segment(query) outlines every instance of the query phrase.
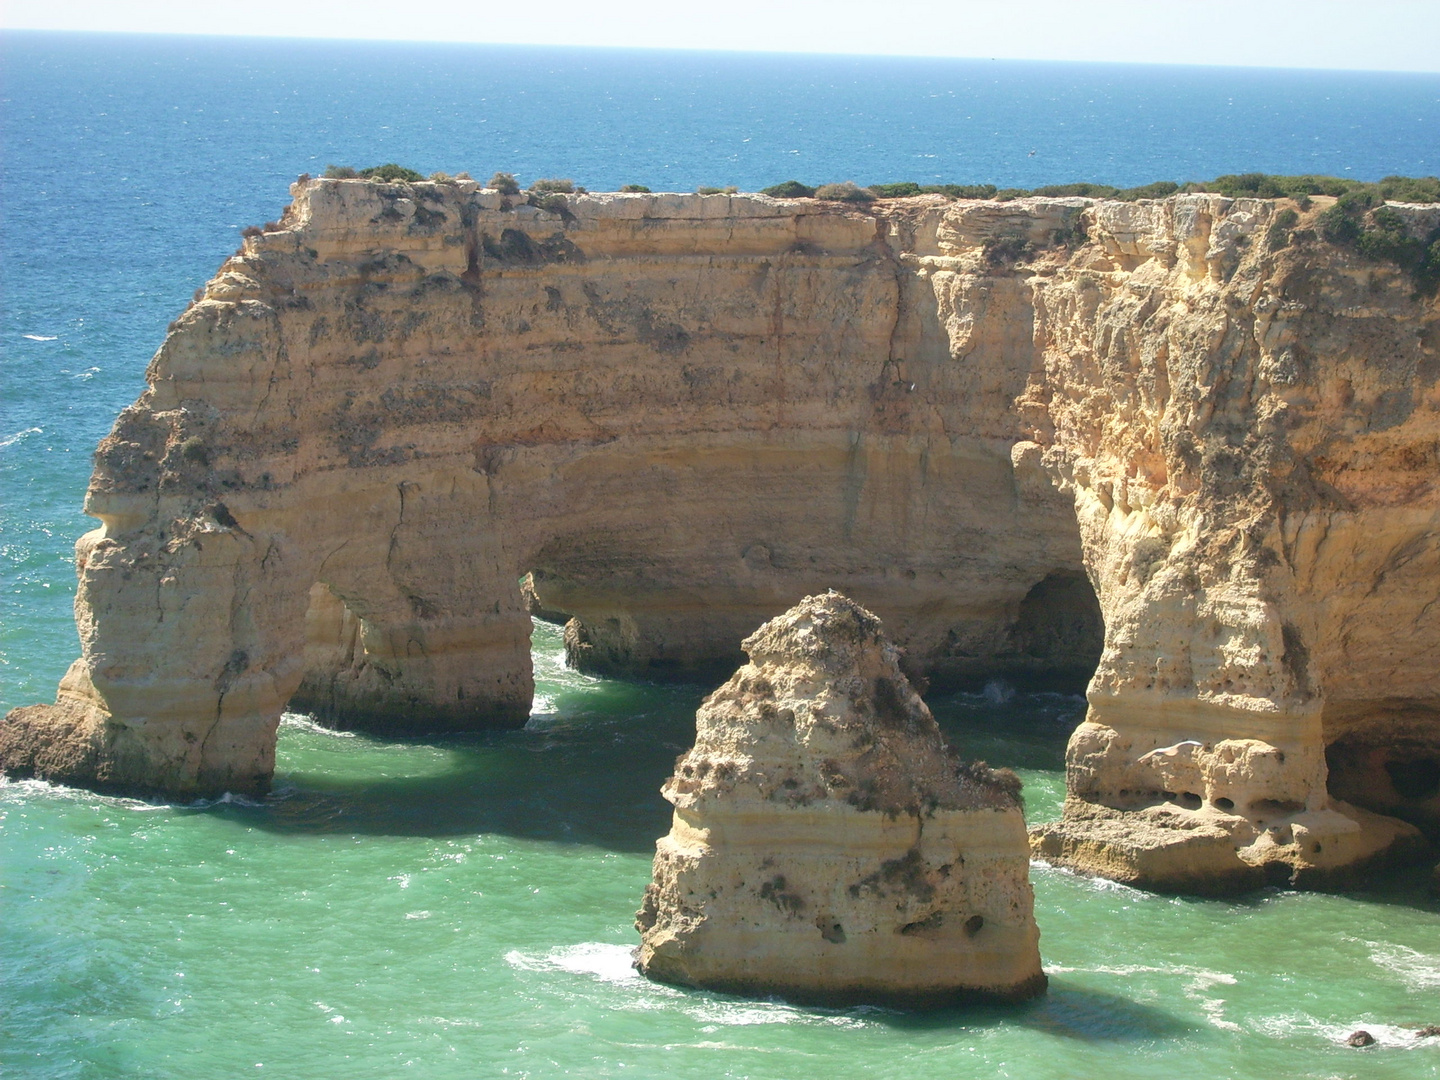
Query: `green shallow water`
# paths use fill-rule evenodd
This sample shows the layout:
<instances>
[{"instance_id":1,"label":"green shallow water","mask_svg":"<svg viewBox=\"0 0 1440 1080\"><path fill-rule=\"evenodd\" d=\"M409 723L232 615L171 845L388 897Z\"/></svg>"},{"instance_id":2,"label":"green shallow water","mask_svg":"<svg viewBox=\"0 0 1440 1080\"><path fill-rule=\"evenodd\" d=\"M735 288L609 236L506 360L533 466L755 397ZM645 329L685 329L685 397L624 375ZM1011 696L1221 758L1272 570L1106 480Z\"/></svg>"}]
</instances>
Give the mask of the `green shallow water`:
<instances>
[{"instance_id":1,"label":"green shallow water","mask_svg":"<svg viewBox=\"0 0 1440 1080\"><path fill-rule=\"evenodd\" d=\"M1036 865L1034 879L1050 993L1028 1006L910 1013L868 1008L823 1011L652 985L631 970L632 914L648 879L653 840L668 828L668 809L656 789L690 739L701 689L654 687L587 678L563 669L557 630L540 624L535 637L540 702L527 730L465 740L387 742L329 732L294 716L282 728L275 795L182 807L105 798L34 783L0 783L0 1075L19 1077L611 1077L1153 1077L1157 1075L1416 1078L1440 1075L1440 1039L1416 1040L1410 1028L1440 1021L1440 914L1418 877L1393 879L1369 892L1337 896L1268 891L1235 903L1158 897ZM962 751L1021 772L1032 822L1056 816L1064 787L1060 754L1083 703L1060 696L940 698L935 712ZM1380 1041L1362 1052L1341 1044L1362 1025Z\"/></svg>"}]
</instances>

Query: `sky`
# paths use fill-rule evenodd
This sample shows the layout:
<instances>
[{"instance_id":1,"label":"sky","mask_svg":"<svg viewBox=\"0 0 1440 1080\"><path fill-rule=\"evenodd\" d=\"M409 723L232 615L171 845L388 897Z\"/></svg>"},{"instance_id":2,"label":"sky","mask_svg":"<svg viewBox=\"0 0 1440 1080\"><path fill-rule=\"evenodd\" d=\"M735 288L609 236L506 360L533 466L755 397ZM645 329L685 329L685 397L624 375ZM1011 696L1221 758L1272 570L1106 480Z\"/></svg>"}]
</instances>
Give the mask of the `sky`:
<instances>
[{"instance_id":1,"label":"sky","mask_svg":"<svg viewBox=\"0 0 1440 1080\"><path fill-rule=\"evenodd\" d=\"M1440 0L1209 0L846 0L772 0L768 3L603 3L596 0L539 0L493 3L479 0L247 0L222 5L197 0L0 0L0 28L640 47L785 52L838 53L1440 72Z\"/></svg>"}]
</instances>

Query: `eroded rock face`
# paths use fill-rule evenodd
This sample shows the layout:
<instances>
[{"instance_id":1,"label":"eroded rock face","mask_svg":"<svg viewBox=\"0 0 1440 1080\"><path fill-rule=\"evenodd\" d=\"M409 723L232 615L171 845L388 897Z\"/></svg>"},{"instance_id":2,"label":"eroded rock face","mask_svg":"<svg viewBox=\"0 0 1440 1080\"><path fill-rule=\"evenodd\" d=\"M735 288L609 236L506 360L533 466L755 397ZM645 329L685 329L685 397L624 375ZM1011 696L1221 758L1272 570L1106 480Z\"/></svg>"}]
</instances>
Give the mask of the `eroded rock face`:
<instances>
[{"instance_id":1,"label":"eroded rock face","mask_svg":"<svg viewBox=\"0 0 1440 1080\"><path fill-rule=\"evenodd\" d=\"M1017 777L962 763L945 744L930 712L908 683L875 615L837 593L809 597L744 640L750 659L698 711L696 741L662 791L675 808L672 831L658 842L653 879L636 922L643 938L636 965L648 975L665 981L748 994L776 994L809 1001L950 1001L971 998L1023 1000L1044 990Z\"/></svg>"},{"instance_id":2,"label":"eroded rock face","mask_svg":"<svg viewBox=\"0 0 1440 1080\"><path fill-rule=\"evenodd\" d=\"M1313 238L1323 199L1271 239L1276 203L1195 194L1143 202L886 200L865 209L759 196L584 195L551 213L473 185L309 181L276 228L248 240L173 327L148 373L149 387L100 447L86 507L103 525L77 543L79 657L54 705L24 711L0 728L0 769L174 793L265 789L279 713L292 700L338 724L411 732L523 723L530 699L529 610L567 614L570 656L595 671L687 679L740 660L733 643L770 613L833 585L880 614L905 652L906 671L944 686L1001 677L1089 682L1089 715L1069 746L1067 817L1035 840L1043 857L1155 887L1334 879L1436 836L1440 712L1440 306L1398 271ZM1435 208L1398 206L1419 234L1433 227Z\"/></svg>"},{"instance_id":3,"label":"eroded rock face","mask_svg":"<svg viewBox=\"0 0 1440 1080\"><path fill-rule=\"evenodd\" d=\"M1440 399L1436 306L1398 272L1312 242L1268 237L1271 203L1190 195L1163 202L1096 206L1090 244L1064 272L1036 282L1036 331L1047 375L1023 407L1036 419L1035 445L1015 449L1074 495L1089 571L1105 613L1106 645L1088 691L1090 714L1069 743L1065 821L1038 830L1036 852L1067 865L1154 887L1204 891L1235 889L1271 880L1318 883L1343 879L1378 861L1405 857L1419 845L1415 828L1345 803L1336 794L1422 825L1435 820L1423 794L1425 771L1395 759L1436 756L1440 678L1440 501L1435 468ZM1342 781L1327 790L1326 744ZM1409 780L1412 798L1399 797L1390 774ZM1379 744L1383 760L1350 761ZM1356 784L1361 776L1386 776L1386 784Z\"/></svg>"}]
</instances>

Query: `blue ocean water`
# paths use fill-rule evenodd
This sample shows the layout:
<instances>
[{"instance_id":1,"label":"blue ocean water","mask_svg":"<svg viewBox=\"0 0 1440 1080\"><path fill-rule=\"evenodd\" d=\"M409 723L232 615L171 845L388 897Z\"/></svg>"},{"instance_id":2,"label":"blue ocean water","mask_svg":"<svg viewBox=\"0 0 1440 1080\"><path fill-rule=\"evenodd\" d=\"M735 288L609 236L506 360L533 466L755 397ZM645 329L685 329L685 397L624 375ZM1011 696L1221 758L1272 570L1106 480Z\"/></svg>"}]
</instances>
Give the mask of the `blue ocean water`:
<instances>
[{"instance_id":1,"label":"blue ocean water","mask_svg":"<svg viewBox=\"0 0 1440 1080\"><path fill-rule=\"evenodd\" d=\"M1163 1068L1232 1076L1440 1076L1440 1055L1404 1028L1440 1020L1440 913L1411 878L1340 898L1272 892L1236 904L1156 898L1040 868L1034 873L1052 994L1024 1011L920 1015L800 1009L655 988L628 975L629 917L648 876L648 846L667 824L657 787L688 734L702 688L651 688L583 678L558 666L553 631L537 632L541 701L527 731L468 740L393 743L337 736L294 718L282 731L277 795L261 802L175 807L100 798L35 784L0 784L0 1075L48 1077L291 1075L582 1075L817 1077L850 1071L871 1075L1149 1076ZM91 450L141 388L145 366L170 320L235 245L240 227L276 217L296 173L395 160L419 169L568 177L597 190L638 182L659 190L800 180L983 182L1020 186L1080 180L1130 184L1252 170L1375 178L1440 172L1440 76L24 33L0 34L0 709L47 699L78 647L71 617L73 540L92 524L80 512ZM1083 705L1071 699L996 695L935 703L961 749L1022 771L1032 821L1058 813L1063 741ZM1361 1056L1336 1041L1363 1024L1383 1045Z\"/></svg>"}]
</instances>

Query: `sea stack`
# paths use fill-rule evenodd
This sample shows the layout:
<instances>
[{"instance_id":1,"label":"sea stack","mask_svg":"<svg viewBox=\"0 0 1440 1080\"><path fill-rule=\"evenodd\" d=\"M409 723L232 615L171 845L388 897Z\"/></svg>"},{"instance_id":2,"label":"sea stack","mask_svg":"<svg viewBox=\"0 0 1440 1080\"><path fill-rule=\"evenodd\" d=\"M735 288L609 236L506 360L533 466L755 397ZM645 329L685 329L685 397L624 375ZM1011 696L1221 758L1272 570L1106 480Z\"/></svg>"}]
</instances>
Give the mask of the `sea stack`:
<instances>
[{"instance_id":1,"label":"sea stack","mask_svg":"<svg viewBox=\"0 0 1440 1080\"><path fill-rule=\"evenodd\" d=\"M884 636L879 618L835 591L806 598L742 642L750 659L697 712L697 740L661 791L675 807L671 832L657 842L654 875L635 923L643 936L636 966L661 981L731 992L825 1003L939 1004L969 1000L1023 1000L1044 992L1023 815L1015 775L963 763L946 744L931 713L899 668L899 652Z\"/></svg>"}]
</instances>

